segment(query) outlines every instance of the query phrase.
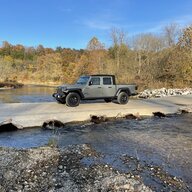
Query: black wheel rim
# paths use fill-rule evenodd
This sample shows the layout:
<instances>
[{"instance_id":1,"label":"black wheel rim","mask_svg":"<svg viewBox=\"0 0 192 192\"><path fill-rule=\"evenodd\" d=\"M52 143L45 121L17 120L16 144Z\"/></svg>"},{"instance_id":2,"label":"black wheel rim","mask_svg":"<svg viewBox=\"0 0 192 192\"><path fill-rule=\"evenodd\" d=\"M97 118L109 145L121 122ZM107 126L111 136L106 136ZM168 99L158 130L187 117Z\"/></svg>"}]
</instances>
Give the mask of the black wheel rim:
<instances>
[{"instance_id":1,"label":"black wheel rim","mask_svg":"<svg viewBox=\"0 0 192 192\"><path fill-rule=\"evenodd\" d=\"M129 98L125 95L122 95L121 100L122 104L123 103L127 102L127 98Z\"/></svg>"},{"instance_id":2,"label":"black wheel rim","mask_svg":"<svg viewBox=\"0 0 192 192\"><path fill-rule=\"evenodd\" d=\"M76 105L78 102L78 97L74 96L73 95L70 99L70 103L73 105Z\"/></svg>"}]
</instances>

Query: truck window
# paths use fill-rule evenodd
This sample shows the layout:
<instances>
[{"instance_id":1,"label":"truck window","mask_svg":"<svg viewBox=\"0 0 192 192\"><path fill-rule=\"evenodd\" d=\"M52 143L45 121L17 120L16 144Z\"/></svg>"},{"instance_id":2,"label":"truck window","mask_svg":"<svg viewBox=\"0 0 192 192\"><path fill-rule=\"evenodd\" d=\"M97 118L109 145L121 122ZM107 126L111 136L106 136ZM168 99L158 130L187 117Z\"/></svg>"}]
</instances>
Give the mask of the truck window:
<instances>
[{"instance_id":1,"label":"truck window","mask_svg":"<svg viewBox=\"0 0 192 192\"><path fill-rule=\"evenodd\" d=\"M100 85L100 78L91 78L92 85Z\"/></svg>"},{"instance_id":2,"label":"truck window","mask_svg":"<svg viewBox=\"0 0 192 192\"><path fill-rule=\"evenodd\" d=\"M109 77L104 77L103 80L103 84L106 85L111 85L112 83L112 79Z\"/></svg>"}]
</instances>

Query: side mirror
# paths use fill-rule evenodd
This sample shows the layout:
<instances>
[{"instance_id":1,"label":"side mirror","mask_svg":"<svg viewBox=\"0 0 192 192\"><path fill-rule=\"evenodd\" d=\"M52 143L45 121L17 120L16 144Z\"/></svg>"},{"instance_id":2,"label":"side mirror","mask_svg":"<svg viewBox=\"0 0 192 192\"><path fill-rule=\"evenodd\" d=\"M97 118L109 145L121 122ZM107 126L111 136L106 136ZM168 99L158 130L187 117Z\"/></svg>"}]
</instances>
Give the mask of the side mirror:
<instances>
[{"instance_id":1,"label":"side mirror","mask_svg":"<svg viewBox=\"0 0 192 192\"><path fill-rule=\"evenodd\" d=\"M90 86L94 83L92 81L89 81L89 86Z\"/></svg>"}]
</instances>

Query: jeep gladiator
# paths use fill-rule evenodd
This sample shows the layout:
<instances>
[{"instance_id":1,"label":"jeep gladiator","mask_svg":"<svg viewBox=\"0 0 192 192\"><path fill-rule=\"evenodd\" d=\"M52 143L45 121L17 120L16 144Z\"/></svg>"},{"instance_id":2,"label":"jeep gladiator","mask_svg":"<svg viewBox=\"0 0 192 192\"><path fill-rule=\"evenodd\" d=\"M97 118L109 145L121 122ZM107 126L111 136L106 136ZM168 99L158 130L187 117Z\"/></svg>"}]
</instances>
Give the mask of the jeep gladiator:
<instances>
[{"instance_id":1,"label":"jeep gladiator","mask_svg":"<svg viewBox=\"0 0 192 192\"><path fill-rule=\"evenodd\" d=\"M122 85L118 85L116 84L116 80L114 75L90 75L88 76L81 76L78 80L74 85L62 85L57 88L56 93L53 94L53 97L60 103L68 105L66 106L74 107L78 106L80 102L80 100L89 100L104 99L106 103L107 102L111 102L116 99L119 104L127 104L129 100L129 96L134 95L136 95L137 86L134 84Z\"/></svg>"}]
</instances>

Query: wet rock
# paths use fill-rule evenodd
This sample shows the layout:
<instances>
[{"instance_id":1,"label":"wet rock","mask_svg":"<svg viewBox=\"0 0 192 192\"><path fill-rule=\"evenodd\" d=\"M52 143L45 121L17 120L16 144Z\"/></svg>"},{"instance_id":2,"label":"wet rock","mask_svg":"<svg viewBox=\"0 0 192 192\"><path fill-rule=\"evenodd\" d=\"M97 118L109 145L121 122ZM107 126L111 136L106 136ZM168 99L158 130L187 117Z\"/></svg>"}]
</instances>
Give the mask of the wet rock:
<instances>
[{"instance_id":1,"label":"wet rock","mask_svg":"<svg viewBox=\"0 0 192 192\"><path fill-rule=\"evenodd\" d=\"M180 109L182 110L178 110L183 114L184 113L189 113L189 111L185 109Z\"/></svg>"},{"instance_id":2,"label":"wet rock","mask_svg":"<svg viewBox=\"0 0 192 192\"><path fill-rule=\"evenodd\" d=\"M167 116L163 113L161 112L153 112L154 117L156 117L163 118Z\"/></svg>"},{"instance_id":3,"label":"wet rock","mask_svg":"<svg viewBox=\"0 0 192 192\"><path fill-rule=\"evenodd\" d=\"M138 118L134 115L132 114L129 114L125 115L125 118L128 119L136 119Z\"/></svg>"},{"instance_id":4,"label":"wet rock","mask_svg":"<svg viewBox=\"0 0 192 192\"><path fill-rule=\"evenodd\" d=\"M58 167L61 171L63 169L63 165L59 165Z\"/></svg>"},{"instance_id":5,"label":"wet rock","mask_svg":"<svg viewBox=\"0 0 192 192\"><path fill-rule=\"evenodd\" d=\"M192 113L192 106L188 106L184 107L181 107L178 112L179 113Z\"/></svg>"},{"instance_id":6,"label":"wet rock","mask_svg":"<svg viewBox=\"0 0 192 192\"><path fill-rule=\"evenodd\" d=\"M17 125L11 121L13 120L11 119L9 119L0 123L0 132L4 132L15 131L19 129L22 129L23 127L19 125Z\"/></svg>"},{"instance_id":7,"label":"wet rock","mask_svg":"<svg viewBox=\"0 0 192 192\"><path fill-rule=\"evenodd\" d=\"M44 129L53 130L57 128L61 128L64 127L64 123L60 122L62 121L54 120L46 120L48 121L44 122L42 126Z\"/></svg>"},{"instance_id":8,"label":"wet rock","mask_svg":"<svg viewBox=\"0 0 192 192\"><path fill-rule=\"evenodd\" d=\"M104 116L100 116L92 115L90 116L91 118L91 122L95 123L96 124L103 123L101 122L106 122L108 119Z\"/></svg>"},{"instance_id":9,"label":"wet rock","mask_svg":"<svg viewBox=\"0 0 192 192\"><path fill-rule=\"evenodd\" d=\"M129 119L141 120L141 118L139 114L139 113L135 114L126 114L124 117L124 118Z\"/></svg>"}]
</instances>

